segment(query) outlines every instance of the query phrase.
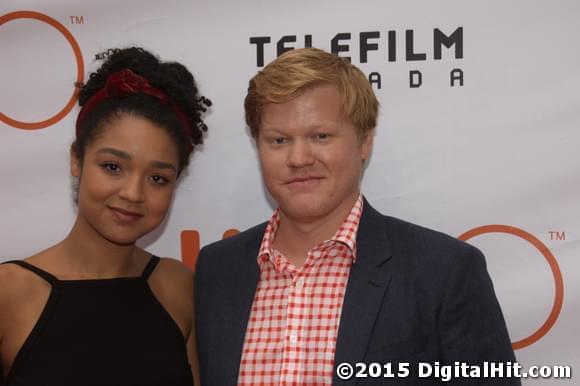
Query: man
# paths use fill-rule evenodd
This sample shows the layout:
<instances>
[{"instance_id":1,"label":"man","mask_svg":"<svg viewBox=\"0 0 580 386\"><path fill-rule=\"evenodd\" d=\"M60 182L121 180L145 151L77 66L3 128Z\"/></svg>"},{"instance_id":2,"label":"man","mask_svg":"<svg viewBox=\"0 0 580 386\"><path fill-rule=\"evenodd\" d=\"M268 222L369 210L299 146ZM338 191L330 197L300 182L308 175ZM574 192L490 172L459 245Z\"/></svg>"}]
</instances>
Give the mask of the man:
<instances>
[{"instance_id":1,"label":"man","mask_svg":"<svg viewBox=\"0 0 580 386\"><path fill-rule=\"evenodd\" d=\"M348 62L318 49L300 49L285 53L262 70L251 80L245 103L246 121L256 142L264 183L279 207L268 222L206 247L200 253L196 273L196 316L202 385L319 384L441 384L442 378L434 376L419 378L418 362L452 364L456 361L479 364L485 361L515 361L505 324L480 252L473 247L445 235L377 213L359 192L364 164L370 156L378 111L378 102L364 74ZM338 365L345 362L353 366L357 376L348 377ZM468 384L486 384L490 379L457 379ZM514 381L496 379L494 384L518 384Z\"/></svg>"}]
</instances>

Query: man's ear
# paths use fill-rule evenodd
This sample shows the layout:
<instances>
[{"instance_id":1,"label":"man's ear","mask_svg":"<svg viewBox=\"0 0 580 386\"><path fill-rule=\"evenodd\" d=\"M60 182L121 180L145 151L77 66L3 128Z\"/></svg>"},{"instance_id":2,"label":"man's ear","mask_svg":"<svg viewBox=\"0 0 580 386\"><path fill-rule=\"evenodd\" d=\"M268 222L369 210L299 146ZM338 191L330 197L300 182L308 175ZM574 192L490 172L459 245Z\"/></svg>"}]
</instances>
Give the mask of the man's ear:
<instances>
[{"instance_id":1,"label":"man's ear","mask_svg":"<svg viewBox=\"0 0 580 386\"><path fill-rule=\"evenodd\" d=\"M81 174L81 161L77 154L76 147L76 142L71 145L70 152L70 172L73 177L75 177L79 178Z\"/></svg>"},{"instance_id":2,"label":"man's ear","mask_svg":"<svg viewBox=\"0 0 580 386\"><path fill-rule=\"evenodd\" d=\"M375 133L375 129L371 129L373 130L368 131L362 139L361 137L361 157L363 161L367 161L369 158L371 154L373 145L373 141Z\"/></svg>"}]
</instances>

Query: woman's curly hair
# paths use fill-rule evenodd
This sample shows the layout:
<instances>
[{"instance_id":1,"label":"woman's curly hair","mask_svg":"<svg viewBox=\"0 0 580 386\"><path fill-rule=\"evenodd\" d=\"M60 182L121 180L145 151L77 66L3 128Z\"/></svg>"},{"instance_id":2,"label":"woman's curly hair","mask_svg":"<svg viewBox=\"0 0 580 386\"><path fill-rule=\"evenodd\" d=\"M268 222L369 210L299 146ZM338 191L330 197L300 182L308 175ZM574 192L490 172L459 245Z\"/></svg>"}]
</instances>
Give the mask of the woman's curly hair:
<instances>
[{"instance_id":1,"label":"woman's curly hair","mask_svg":"<svg viewBox=\"0 0 580 386\"><path fill-rule=\"evenodd\" d=\"M148 119L161 127L165 128L175 141L179 151L180 171L187 166L193 147L202 143L207 127L201 117L211 105L211 101L200 95L194 77L182 64L175 62L162 62L153 54L140 47L131 47L120 49L110 49L96 56L105 60L96 72L91 73L86 84L80 86L78 100L81 107L97 92L103 88L111 74L127 69L145 78L154 87L164 92L172 103L181 109L193 126L185 129L182 122L168 106L158 99L146 94L138 93L127 96L107 98L97 105L81 122L73 149L81 162L87 145L96 137L106 124L126 113L134 114Z\"/></svg>"}]
</instances>

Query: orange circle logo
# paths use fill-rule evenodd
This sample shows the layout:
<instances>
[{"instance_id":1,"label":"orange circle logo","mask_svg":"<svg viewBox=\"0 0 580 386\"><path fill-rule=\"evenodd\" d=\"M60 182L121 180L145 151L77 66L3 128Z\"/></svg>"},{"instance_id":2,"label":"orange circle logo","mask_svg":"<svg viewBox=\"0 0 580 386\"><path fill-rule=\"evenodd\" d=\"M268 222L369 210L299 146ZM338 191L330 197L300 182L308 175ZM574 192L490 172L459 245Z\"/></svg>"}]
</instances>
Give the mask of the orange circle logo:
<instances>
[{"instance_id":1,"label":"orange circle logo","mask_svg":"<svg viewBox=\"0 0 580 386\"><path fill-rule=\"evenodd\" d=\"M0 26L10 21L18 19L32 19L44 22L58 30L66 39L69 43L73 51L76 61L77 74L76 77L77 83L82 83L84 79L84 64L80 48L74 37L66 28L66 27L56 20L48 16L41 13L30 11L17 11L0 16ZM0 121L19 129L32 130L45 128L54 124L61 120L71 111L75 104L77 99L78 90L75 88L71 97L64 107L53 116L45 120L36 122L24 122L12 119L0 111Z\"/></svg>"},{"instance_id":2,"label":"orange circle logo","mask_svg":"<svg viewBox=\"0 0 580 386\"><path fill-rule=\"evenodd\" d=\"M461 240L466 241L472 238L483 234L492 233L503 233L516 236L532 244L544 257L547 261L549 265L553 275L555 286L555 292L553 306L545 322L533 333L528 337L512 343L512 347L516 350L529 346L543 337L554 325L562 309L564 293L564 285L562 275L558 264L555 258L551 252L541 241L531 234L521 229L512 226L500 225L488 225L472 229L457 237Z\"/></svg>"}]
</instances>

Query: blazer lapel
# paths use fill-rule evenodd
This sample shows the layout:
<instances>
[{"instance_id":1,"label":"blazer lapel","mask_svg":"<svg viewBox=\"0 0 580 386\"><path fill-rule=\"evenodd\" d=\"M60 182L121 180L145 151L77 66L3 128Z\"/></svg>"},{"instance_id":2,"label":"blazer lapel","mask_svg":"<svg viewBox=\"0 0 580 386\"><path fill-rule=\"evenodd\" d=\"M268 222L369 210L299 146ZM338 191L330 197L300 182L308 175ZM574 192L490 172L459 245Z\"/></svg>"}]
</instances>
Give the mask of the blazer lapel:
<instances>
[{"instance_id":1,"label":"blazer lapel","mask_svg":"<svg viewBox=\"0 0 580 386\"><path fill-rule=\"evenodd\" d=\"M265 227L260 227L261 231L256 231L256 236L249 240L236 265L232 265L230 273L225 280L232 280L225 286L230 292L228 298L230 302L225 305L223 315L228 327L220 332L224 335L221 340L226 344L227 348L220 353L220 368L227 385L233 385L237 383L243 345L252 305L259 278L259 268L257 262L257 256Z\"/></svg>"},{"instance_id":2,"label":"blazer lapel","mask_svg":"<svg viewBox=\"0 0 580 386\"><path fill-rule=\"evenodd\" d=\"M365 198L362 215L357 234L357 256L350 272L344 300L336 346L335 361L335 366L343 362L347 362L353 365L364 358L375 322L391 279L388 262L391 257L385 226L384 217L369 205ZM333 383L348 384L355 384L354 378L349 382L342 381L334 374Z\"/></svg>"}]
</instances>

